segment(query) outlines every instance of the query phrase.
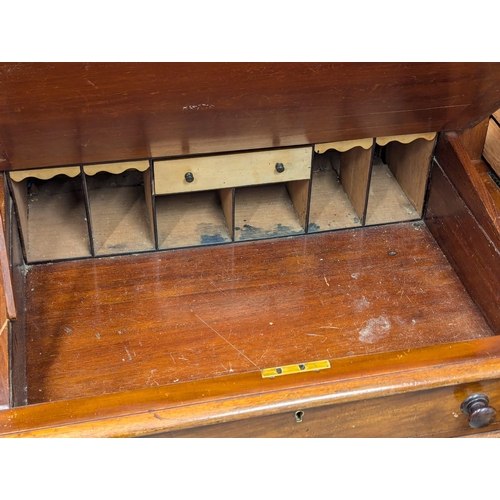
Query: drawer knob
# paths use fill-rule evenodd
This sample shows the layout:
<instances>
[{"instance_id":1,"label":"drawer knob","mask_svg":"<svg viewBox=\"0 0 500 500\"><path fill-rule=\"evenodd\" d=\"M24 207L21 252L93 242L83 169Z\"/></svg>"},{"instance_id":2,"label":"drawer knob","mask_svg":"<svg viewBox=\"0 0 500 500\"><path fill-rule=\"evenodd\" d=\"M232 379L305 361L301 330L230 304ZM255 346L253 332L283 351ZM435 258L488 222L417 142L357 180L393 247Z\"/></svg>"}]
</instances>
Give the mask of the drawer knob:
<instances>
[{"instance_id":1,"label":"drawer knob","mask_svg":"<svg viewBox=\"0 0 500 500\"><path fill-rule=\"evenodd\" d=\"M188 171L185 175L185 180L189 183L193 182L194 181L194 177L193 173L189 172Z\"/></svg>"},{"instance_id":2,"label":"drawer knob","mask_svg":"<svg viewBox=\"0 0 500 500\"><path fill-rule=\"evenodd\" d=\"M284 172L285 168L283 164L284 163L276 163L275 168L278 173L280 173Z\"/></svg>"},{"instance_id":3,"label":"drawer knob","mask_svg":"<svg viewBox=\"0 0 500 500\"><path fill-rule=\"evenodd\" d=\"M483 394L473 394L464 400L460 408L463 413L469 416L469 425L473 428L483 428L493 423L496 417L496 413L495 409L489 406L489 399L487 395Z\"/></svg>"}]
</instances>

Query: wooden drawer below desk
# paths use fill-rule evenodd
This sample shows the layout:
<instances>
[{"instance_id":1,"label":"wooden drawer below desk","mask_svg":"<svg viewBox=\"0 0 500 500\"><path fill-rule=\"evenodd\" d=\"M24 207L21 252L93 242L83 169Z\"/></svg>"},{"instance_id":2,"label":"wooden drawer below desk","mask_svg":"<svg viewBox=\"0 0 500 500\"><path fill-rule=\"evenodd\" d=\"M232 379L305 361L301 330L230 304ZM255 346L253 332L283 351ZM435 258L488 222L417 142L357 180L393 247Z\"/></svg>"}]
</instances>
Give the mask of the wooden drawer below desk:
<instances>
[{"instance_id":1,"label":"wooden drawer below desk","mask_svg":"<svg viewBox=\"0 0 500 500\"><path fill-rule=\"evenodd\" d=\"M252 185L284 182L309 179L310 175L312 155L312 147L282 149L233 154L160 161L156 161L154 165L155 179L155 194L159 195L166 194L217 189ZM189 172L192 176L189 182L185 177ZM276 168L276 164L281 164L284 171L279 171L281 167Z\"/></svg>"},{"instance_id":2,"label":"wooden drawer below desk","mask_svg":"<svg viewBox=\"0 0 500 500\"><path fill-rule=\"evenodd\" d=\"M328 437L362 437L450 437L500 430L500 416L490 425L482 429L474 429L469 426L468 417L460 411L461 403L469 396L476 393L483 393L489 396L491 408L500 409L500 380L488 381L414 392L379 398L361 400L356 402L310 408L298 406L295 410L290 412L165 433L150 437ZM296 422L301 416L303 421Z\"/></svg>"}]
</instances>

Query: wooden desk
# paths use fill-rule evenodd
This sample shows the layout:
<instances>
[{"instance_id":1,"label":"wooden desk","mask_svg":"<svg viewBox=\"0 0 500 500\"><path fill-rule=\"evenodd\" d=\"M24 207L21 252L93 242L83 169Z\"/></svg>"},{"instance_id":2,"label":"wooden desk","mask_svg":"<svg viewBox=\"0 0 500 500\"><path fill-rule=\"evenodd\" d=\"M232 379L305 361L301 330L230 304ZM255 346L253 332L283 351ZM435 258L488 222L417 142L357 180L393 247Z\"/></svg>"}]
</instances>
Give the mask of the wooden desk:
<instances>
[{"instance_id":1,"label":"wooden desk","mask_svg":"<svg viewBox=\"0 0 500 500\"><path fill-rule=\"evenodd\" d=\"M482 429L471 428L460 406L467 397L482 392L490 398L482 406L500 409L500 353L499 194L491 175L496 119L490 117L499 107L500 64L239 64L30 64L0 67L0 84L6 98L0 108L0 163L5 171L3 198L10 275L3 273L5 291L12 284L17 318L7 300L0 313L8 327L0 336L0 434L6 436L332 436L461 436L497 430L497 419Z\"/></svg>"}]
</instances>

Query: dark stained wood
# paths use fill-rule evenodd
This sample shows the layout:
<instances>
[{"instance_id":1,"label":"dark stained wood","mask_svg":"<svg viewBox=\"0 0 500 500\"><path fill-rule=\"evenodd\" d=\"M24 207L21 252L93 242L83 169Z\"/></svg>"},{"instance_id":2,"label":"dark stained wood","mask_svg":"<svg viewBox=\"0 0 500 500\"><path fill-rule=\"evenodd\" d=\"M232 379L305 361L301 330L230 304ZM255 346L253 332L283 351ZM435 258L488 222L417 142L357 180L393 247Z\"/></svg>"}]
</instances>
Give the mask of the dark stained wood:
<instances>
[{"instance_id":1,"label":"dark stained wood","mask_svg":"<svg viewBox=\"0 0 500 500\"><path fill-rule=\"evenodd\" d=\"M487 130L488 130L489 118L487 118L472 128L465 129L457 133L460 140L471 160L480 160L482 156Z\"/></svg>"},{"instance_id":2,"label":"dark stained wood","mask_svg":"<svg viewBox=\"0 0 500 500\"><path fill-rule=\"evenodd\" d=\"M112 161L328 142L361 138L460 129L482 120L500 106L500 63L17 63L0 64L0 168L12 169Z\"/></svg>"},{"instance_id":3,"label":"dark stained wood","mask_svg":"<svg viewBox=\"0 0 500 500\"><path fill-rule=\"evenodd\" d=\"M8 407L10 399L9 380L9 351L8 344L9 336L8 313L6 290L3 281L0 281L0 408ZM6 189L5 178L2 173L0 176L0 218L2 222L0 226L0 240L4 240L4 235L6 230L6 226L5 222L6 218ZM5 245L5 253L1 256L2 262L6 260L8 265L9 261Z\"/></svg>"},{"instance_id":4,"label":"dark stained wood","mask_svg":"<svg viewBox=\"0 0 500 500\"><path fill-rule=\"evenodd\" d=\"M486 234L440 167L434 162L429 196L425 219L428 227L472 297L478 305L494 330L500 333L500 310L498 306L500 299L500 254L498 250ZM436 160L443 165L453 152L449 146L450 142L442 142L448 146L439 150Z\"/></svg>"},{"instance_id":5,"label":"dark stained wood","mask_svg":"<svg viewBox=\"0 0 500 500\"><path fill-rule=\"evenodd\" d=\"M8 197L9 214L6 214L9 228L7 233L8 241L8 245L11 250L11 266L15 303L19 313L15 321L11 321L10 344L10 359L11 377L10 384L11 388L10 401L12 406L21 406L27 404L26 359L26 346L25 342L26 326L26 292L25 285L26 269L22 246L16 218L14 212L14 205L12 199Z\"/></svg>"},{"instance_id":6,"label":"dark stained wood","mask_svg":"<svg viewBox=\"0 0 500 500\"><path fill-rule=\"evenodd\" d=\"M28 400L30 404L155 386L259 370L267 367L404 349L488 336L492 333L423 224L404 224L375 228L151 254L32 266L27 273L27 358Z\"/></svg>"},{"instance_id":7,"label":"dark stained wood","mask_svg":"<svg viewBox=\"0 0 500 500\"><path fill-rule=\"evenodd\" d=\"M500 208L491 194L478 170L477 163L472 162L456 133L442 134L436 148L435 155L438 163L461 197L474 216L497 248L500 248Z\"/></svg>"},{"instance_id":8,"label":"dark stained wood","mask_svg":"<svg viewBox=\"0 0 500 500\"><path fill-rule=\"evenodd\" d=\"M500 87L493 77L484 79L484 85L481 90L476 96L475 100L458 114L443 127L443 130L458 130L475 126L485 119L500 107ZM486 63L483 69L492 77L496 70L494 67L497 63Z\"/></svg>"},{"instance_id":9,"label":"dark stained wood","mask_svg":"<svg viewBox=\"0 0 500 500\"><path fill-rule=\"evenodd\" d=\"M486 389L493 399L491 390L484 386L487 380L496 378L500 369L500 341L498 337L407 350L332 360L331 369L263 380L258 372L228 375L216 378L99 396L34 405L0 412L0 435L34 437L64 436L69 437L119 437L148 435L288 412L294 412L304 407L313 408L379 398L390 401L387 397L468 383L468 391L457 390L454 404L458 407L467 395ZM441 415L427 420L429 429L436 425L441 426Z\"/></svg>"}]
</instances>

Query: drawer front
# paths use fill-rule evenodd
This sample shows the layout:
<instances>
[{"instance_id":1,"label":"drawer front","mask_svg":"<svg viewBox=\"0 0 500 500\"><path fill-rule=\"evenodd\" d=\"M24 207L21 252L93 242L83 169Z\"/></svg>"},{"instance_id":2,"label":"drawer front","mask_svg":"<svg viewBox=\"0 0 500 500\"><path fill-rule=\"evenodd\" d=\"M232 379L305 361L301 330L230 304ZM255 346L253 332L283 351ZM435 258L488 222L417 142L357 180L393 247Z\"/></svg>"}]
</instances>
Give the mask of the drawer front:
<instances>
[{"instance_id":1,"label":"drawer front","mask_svg":"<svg viewBox=\"0 0 500 500\"><path fill-rule=\"evenodd\" d=\"M357 437L415 437L424 436L449 437L475 434L479 432L488 432L500 429L500 382L499 380L481 382L454 386L340 404L310 408L299 406L288 412L207 426L164 433L155 437ZM489 405L497 410L499 414L493 423L482 429L474 429L470 427L467 416L460 410L462 402L469 396L477 393L485 393L490 399Z\"/></svg>"},{"instance_id":2,"label":"drawer front","mask_svg":"<svg viewBox=\"0 0 500 500\"><path fill-rule=\"evenodd\" d=\"M174 160L157 161L154 165L155 183L155 191L156 195L197 191L282 182L297 180L310 179L312 147L285 149L233 154L217 156L190 158ZM276 167L277 164L282 164L284 169L281 173ZM189 173L188 177L189 183L185 176Z\"/></svg>"}]
</instances>

